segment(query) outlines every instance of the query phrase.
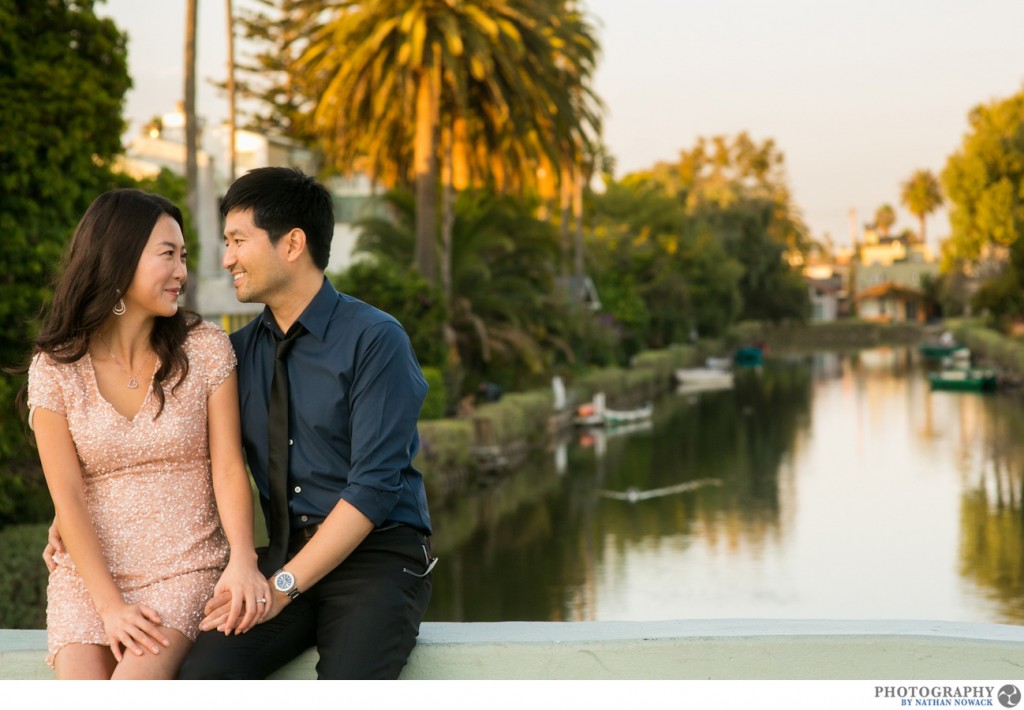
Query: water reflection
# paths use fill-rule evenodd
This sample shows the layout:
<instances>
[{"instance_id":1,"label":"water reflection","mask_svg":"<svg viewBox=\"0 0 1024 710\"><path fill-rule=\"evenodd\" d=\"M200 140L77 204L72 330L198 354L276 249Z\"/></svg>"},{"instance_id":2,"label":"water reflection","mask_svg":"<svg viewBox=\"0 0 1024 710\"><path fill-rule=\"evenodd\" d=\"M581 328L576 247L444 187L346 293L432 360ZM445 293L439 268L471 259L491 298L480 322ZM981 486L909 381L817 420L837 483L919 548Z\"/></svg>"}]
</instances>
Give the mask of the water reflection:
<instances>
[{"instance_id":1,"label":"water reflection","mask_svg":"<svg viewBox=\"0 0 1024 710\"><path fill-rule=\"evenodd\" d=\"M737 372L733 390L668 395L656 403L654 422L631 430L577 431L489 488L464 494L444 509L434 508L435 548L440 558L428 620L482 621L706 618L879 618L1024 623L1024 408L1018 396L931 392L922 366L913 350L880 348L862 352L817 354L769 361L761 368ZM37 555L45 540L45 524L0 529L0 599L0 627L41 626L45 574Z\"/></svg>"},{"instance_id":2,"label":"water reflection","mask_svg":"<svg viewBox=\"0 0 1024 710\"><path fill-rule=\"evenodd\" d=\"M1021 510L1024 419L1014 398L931 392L913 350L882 348L858 353L824 354L768 362L763 368L738 372L733 390L669 396L657 403L652 427L632 432L577 432L558 454L545 453L494 489L463 498L455 509L436 511L436 546L440 553L430 620L565 620L693 618L925 618L1019 623L1024 620ZM670 492L630 498L628 492ZM721 485L687 486L709 478Z\"/></svg>"},{"instance_id":3,"label":"water reflection","mask_svg":"<svg viewBox=\"0 0 1024 710\"><path fill-rule=\"evenodd\" d=\"M964 406L960 411L961 430L967 434L958 440L958 459L964 482L960 513L962 533L960 544L960 570L962 575L976 584L985 598L995 603L996 621L1011 623L1024 623L1024 535L1021 500L1024 487L1024 443L1020 435L1024 428L1021 402L1015 398L1003 398L992 402L981 414L974 408Z\"/></svg>"}]
</instances>

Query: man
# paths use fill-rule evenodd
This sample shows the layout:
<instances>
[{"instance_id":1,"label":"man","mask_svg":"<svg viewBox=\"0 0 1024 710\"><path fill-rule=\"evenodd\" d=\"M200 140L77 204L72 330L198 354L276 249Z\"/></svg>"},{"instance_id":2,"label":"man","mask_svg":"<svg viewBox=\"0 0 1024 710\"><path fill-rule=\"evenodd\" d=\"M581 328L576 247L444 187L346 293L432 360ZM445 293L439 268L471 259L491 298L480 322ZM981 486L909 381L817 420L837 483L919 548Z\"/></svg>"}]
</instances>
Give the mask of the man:
<instances>
[{"instance_id":1,"label":"man","mask_svg":"<svg viewBox=\"0 0 1024 710\"><path fill-rule=\"evenodd\" d=\"M264 622L242 635L229 625L229 600L214 597L208 604L200 635L181 669L180 678L263 678L314 644L319 651L319 678L397 678L412 649L431 594L430 520L421 473L411 465L419 446L416 424L427 386L404 329L393 317L336 290L325 277L334 225L332 201L326 189L313 179L293 169L273 167L252 170L233 184L222 202L226 251L222 263L232 276L239 301L265 303L264 313L230 337L238 358L243 440L247 459L270 530L270 556L281 554L282 562L260 557L272 589ZM287 463L287 496L272 492L274 459ZM277 344L283 341L286 394L277 393L275 366ZM286 424L271 423L279 409L271 402L287 400ZM283 453L274 453L275 433L281 436Z\"/></svg>"}]
</instances>

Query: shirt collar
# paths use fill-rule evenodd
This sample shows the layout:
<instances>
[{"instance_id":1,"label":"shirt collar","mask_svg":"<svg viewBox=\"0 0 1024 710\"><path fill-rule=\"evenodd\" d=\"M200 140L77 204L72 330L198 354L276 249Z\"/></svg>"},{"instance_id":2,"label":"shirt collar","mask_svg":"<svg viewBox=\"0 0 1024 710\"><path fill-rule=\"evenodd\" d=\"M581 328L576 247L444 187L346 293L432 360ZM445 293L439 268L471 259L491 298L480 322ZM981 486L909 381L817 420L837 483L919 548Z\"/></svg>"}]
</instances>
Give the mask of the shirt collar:
<instances>
[{"instance_id":1,"label":"shirt collar","mask_svg":"<svg viewBox=\"0 0 1024 710\"><path fill-rule=\"evenodd\" d=\"M320 289L296 320L311 334L320 340L324 340L325 334L339 297L337 290L325 276ZM276 337L283 336L268 305L264 310L260 320L262 327L270 331Z\"/></svg>"}]
</instances>

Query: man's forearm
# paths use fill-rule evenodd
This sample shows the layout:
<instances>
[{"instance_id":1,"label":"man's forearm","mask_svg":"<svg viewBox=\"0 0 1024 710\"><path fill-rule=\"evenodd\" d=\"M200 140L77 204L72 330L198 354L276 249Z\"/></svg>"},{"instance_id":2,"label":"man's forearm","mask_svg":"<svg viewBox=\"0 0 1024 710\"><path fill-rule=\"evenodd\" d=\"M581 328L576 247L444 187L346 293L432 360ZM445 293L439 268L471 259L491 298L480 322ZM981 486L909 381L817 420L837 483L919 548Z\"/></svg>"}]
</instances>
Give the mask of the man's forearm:
<instances>
[{"instance_id":1,"label":"man's forearm","mask_svg":"<svg viewBox=\"0 0 1024 710\"><path fill-rule=\"evenodd\" d=\"M374 528L374 523L344 499L339 501L314 535L298 554L285 565L286 569L293 574L300 591L308 589L345 560L367 536Z\"/></svg>"}]
</instances>

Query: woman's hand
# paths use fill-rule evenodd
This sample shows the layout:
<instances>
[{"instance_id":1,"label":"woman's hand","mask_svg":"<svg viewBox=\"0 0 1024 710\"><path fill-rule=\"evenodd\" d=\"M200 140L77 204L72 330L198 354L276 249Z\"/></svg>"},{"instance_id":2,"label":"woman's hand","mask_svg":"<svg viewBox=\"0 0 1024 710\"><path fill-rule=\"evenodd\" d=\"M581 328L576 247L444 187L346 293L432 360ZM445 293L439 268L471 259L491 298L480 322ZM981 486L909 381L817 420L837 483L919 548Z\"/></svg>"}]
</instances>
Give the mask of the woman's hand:
<instances>
[{"instance_id":1,"label":"woman's hand","mask_svg":"<svg viewBox=\"0 0 1024 710\"><path fill-rule=\"evenodd\" d=\"M48 529L47 544L43 551L42 556L49 572L53 572L57 565L53 557L55 553L63 553L65 550L58 528L58 520L56 515L51 525Z\"/></svg>"},{"instance_id":2,"label":"woman's hand","mask_svg":"<svg viewBox=\"0 0 1024 710\"><path fill-rule=\"evenodd\" d=\"M215 624L201 626L205 629L215 627L226 635L244 633L265 619L270 603L270 587L268 581L260 572L254 559L250 561L240 561L232 556L214 590L214 599L221 599ZM215 621L208 616L206 620Z\"/></svg>"},{"instance_id":3,"label":"woman's hand","mask_svg":"<svg viewBox=\"0 0 1024 710\"><path fill-rule=\"evenodd\" d=\"M140 657L146 650L157 655L160 651L161 646L169 646L170 642L158 627L163 623L156 611L144 605L122 603L100 612L111 650L119 663L123 658L122 648Z\"/></svg>"}]
</instances>

